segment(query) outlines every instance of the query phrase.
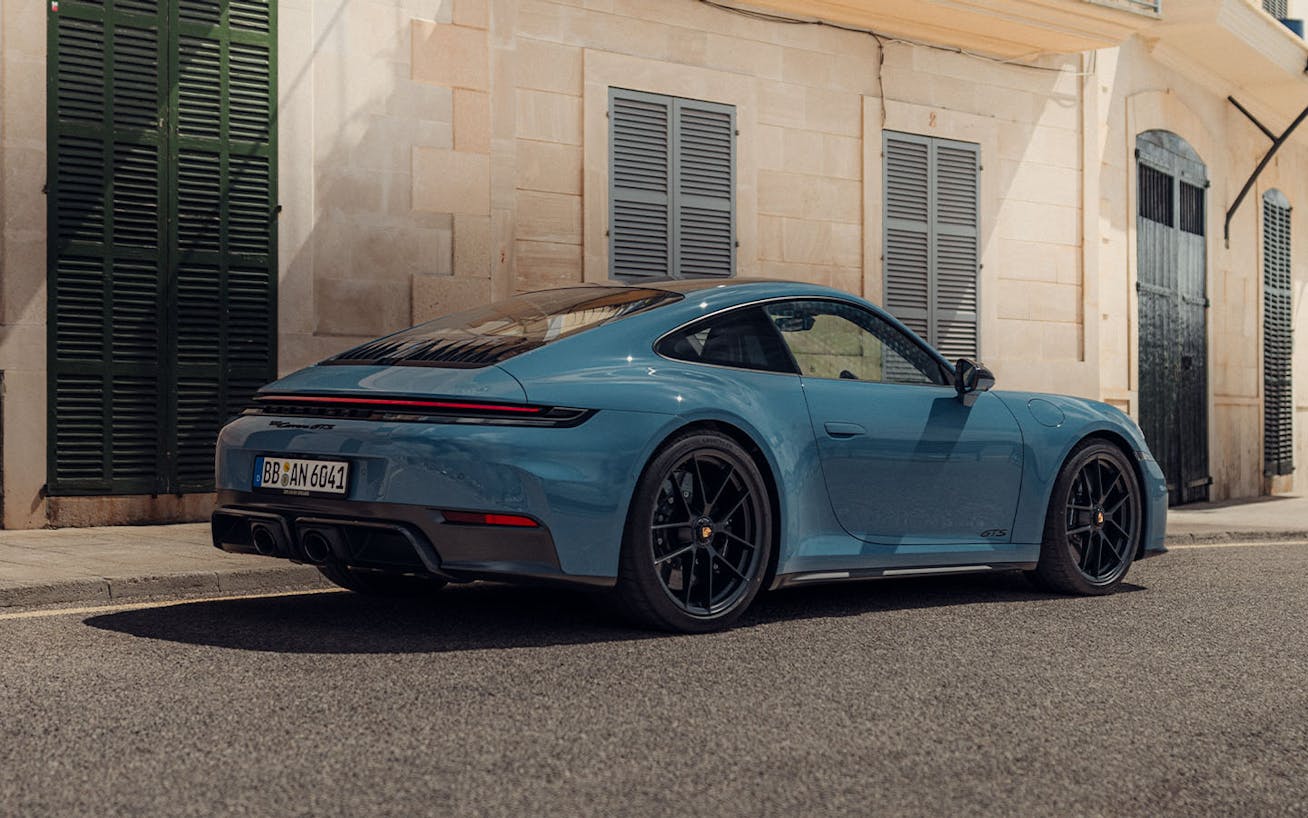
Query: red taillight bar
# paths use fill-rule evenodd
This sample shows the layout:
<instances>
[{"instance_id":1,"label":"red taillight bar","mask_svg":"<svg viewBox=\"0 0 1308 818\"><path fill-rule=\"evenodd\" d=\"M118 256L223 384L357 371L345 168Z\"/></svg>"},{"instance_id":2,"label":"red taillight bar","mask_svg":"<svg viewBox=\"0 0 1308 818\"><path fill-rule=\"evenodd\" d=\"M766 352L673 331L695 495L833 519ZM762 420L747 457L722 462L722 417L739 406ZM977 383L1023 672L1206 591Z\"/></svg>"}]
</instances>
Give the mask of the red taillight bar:
<instances>
[{"instance_id":1,"label":"red taillight bar","mask_svg":"<svg viewBox=\"0 0 1308 818\"><path fill-rule=\"evenodd\" d=\"M539 414L545 410L541 407L463 402L382 398L363 398L344 396L272 395L261 395L255 399L262 402L284 402L314 404L349 404L364 407L391 407L458 410L498 413Z\"/></svg>"},{"instance_id":2,"label":"red taillight bar","mask_svg":"<svg viewBox=\"0 0 1308 818\"><path fill-rule=\"evenodd\" d=\"M517 527L538 527L538 522L524 516L508 514L454 511L441 511L446 521L455 523L466 524Z\"/></svg>"}]
</instances>

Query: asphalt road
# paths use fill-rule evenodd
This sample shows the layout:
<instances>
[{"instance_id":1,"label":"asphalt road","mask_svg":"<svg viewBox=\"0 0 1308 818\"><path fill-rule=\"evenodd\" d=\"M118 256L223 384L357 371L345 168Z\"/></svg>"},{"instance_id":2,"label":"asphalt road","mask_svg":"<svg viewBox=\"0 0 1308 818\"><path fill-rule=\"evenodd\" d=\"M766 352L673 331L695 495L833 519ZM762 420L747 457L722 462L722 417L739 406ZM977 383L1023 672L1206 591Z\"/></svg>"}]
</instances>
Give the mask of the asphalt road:
<instances>
[{"instance_id":1,"label":"asphalt road","mask_svg":"<svg viewBox=\"0 0 1308 818\"><path fill-rule=\"evenodd\" d=\"M1308 545L1188 548L1134 567L1122 594L1094 600L1033 593L1018 576L895 581L786 591L766 597L741 626L724 634L690 637L652 635L622 627L585 596L492 586L451 589L426 602L375 602L342 593L183 603L137 609L0 619L0 815L415 815L424 814L553 815L1010 814L1021 815L1308 814Z\"/></svg>"}]
</instances>

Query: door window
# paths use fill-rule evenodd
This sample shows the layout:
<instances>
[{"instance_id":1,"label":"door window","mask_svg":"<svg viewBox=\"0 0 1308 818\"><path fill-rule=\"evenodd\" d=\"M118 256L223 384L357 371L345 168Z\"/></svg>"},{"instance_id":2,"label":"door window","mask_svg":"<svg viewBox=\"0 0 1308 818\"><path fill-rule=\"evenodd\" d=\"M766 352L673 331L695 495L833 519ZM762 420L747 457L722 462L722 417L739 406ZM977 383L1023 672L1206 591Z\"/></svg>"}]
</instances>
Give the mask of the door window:
<instances>
[{"instance_id":1,"label":"door window","mask_svg":"<svg viewBox=\"0 0 1308 818\"><path fill-rule=\"evenodd\" d=\"M878 316L857 306L836 301L811 300L782 302L768 305L764 308L792 354L802 375L808 377L895 383L947 385L948 375L938 360L912 339Z\"/></svg>"}]
</instances>

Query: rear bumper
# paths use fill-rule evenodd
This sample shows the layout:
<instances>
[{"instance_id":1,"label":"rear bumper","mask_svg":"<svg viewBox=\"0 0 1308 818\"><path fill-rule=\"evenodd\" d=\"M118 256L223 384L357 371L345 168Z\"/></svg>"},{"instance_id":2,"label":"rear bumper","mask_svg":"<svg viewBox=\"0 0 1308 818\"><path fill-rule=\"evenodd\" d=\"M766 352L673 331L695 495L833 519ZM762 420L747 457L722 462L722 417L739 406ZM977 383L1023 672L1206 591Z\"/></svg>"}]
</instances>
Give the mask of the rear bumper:
<instances>
[{"instance_id":1,"label":"rear bumper","mask_svg":"<svg viewBox=\"0 0 1308 818\"><path fill-rule=\"evenodd\" d=\"M573 428L546 428L448 423L391 422L329 418L324 420L244 415L223 428L217 446L217 479L220 506L401 523L427 536L444 562L540 562L573 577L615 576L629 501L636 481L655 446L677 422L673 416L652 413L605 410ZM294 497L260 491L252 486L253 465L260 455L349 461L348 494L328 498ZM500 528L480 553L464 547L465 537L452 537L435 508L520 515L536 520L546 529L554 554L547 561L534 549L530 561L515 557L516 532Z\"/></svg>"},{"instance_id":2,"label":"rear bumper","mask_svg":"<svg viewBox=\"0 0 1308 818\"><path fill-rule=\"evenodd\" d=\"M553 539L547 527L521 528L460 524L446 521L437 510L415 505L280 497L274 499L248 492L225 490L218 493L218 504L211 518L212 543L219 549L312 563L327 561L358 568L433 576L457 582L488 580L609 588L615 578L564 573ZM305 547L306 535L320 537L319 544L327 553ZM257 548L254 533L260 527L269 536Z\"/></svg>"}]
</instances>

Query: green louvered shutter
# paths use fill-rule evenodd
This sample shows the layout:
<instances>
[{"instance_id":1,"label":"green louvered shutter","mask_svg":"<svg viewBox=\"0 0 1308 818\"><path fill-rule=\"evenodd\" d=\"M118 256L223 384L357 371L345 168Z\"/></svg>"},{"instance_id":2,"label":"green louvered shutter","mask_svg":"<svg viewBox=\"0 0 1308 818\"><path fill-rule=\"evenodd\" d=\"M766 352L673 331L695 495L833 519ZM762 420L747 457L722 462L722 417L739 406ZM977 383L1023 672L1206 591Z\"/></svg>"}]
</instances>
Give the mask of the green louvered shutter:
<instances>
[{"instance_id":1,"label":"green louvered shutter","mask_svg":"<svg viewBox=\"0 0 1308 818\"><path fill-rule=\"evenodd\" d=\"M164 173L165 135L159 118L167 82L160 64L161 16L153 3L140 0L111 0L103 4L68 2L49 21L50 55L48 133L51 145L47 192L49 211L49 354L50 489L67 493L152 492L162 490L159 439L162 420L158 398L163 391L161 312L163 293Z\"/></svg>"},{"instance_id":2,"label":"green louvered shutter","mask_svg":"<svg viewBox=\"0 0 1308 818\"><path fill-rule=\"evenodd\" d=\"M1264 195L1263 204L1264 322L1264 472L1269 476L1290 474L1293 470L1293 399L1291 387L1291 266L1290 205L1283 193L1273 190Z\"/></svg>"},{"instance_id":3,"label":"green louvered shutter","mask_svg":"<svg viewBox=\"0 0 1308 818\"><path fill-rule=\"evenodd\" d=\"M610 88L610 246L611 274L615 279L636 280L658 277L692 277L731 276L735 268L734 192L735 188L735 112L732 106Z\"/></svg>"},{"instance_id":4,"label":"green louvered shutter","mask_svg":"<svg viewBox=\"0 0 1308 818\"><path fill-rule=\"evenodd\" d=\"M883 266L885 307L906 325L937 347L946 358L976 357L979 349L978 312L980 158L977 144L886 131L884 138L884 261Z\"/></svg>"},{"instance_id":5,"label":"green louvered shutter","mask_svg":"<svg viewBox=\"0 0 1308 818\"><path fill-rule=\"evenodd\" d=\"M274 376L275 310L272 133L274 90L271 11L264 2L156 4L151 0L65 1L49 10L49 133L48 489L51 494L130 494L211 490L213 445L219 423L238 409L258 385ZM225 130L202 134L195 131L226 116Z\"/></svg>"},{"instance_id":6,"label":"green louvered shutter","mask_svg":"<svg viewBox=\"0 0 1308 818\"><path fill-rule=\"evenodd\" d=\"M250 0L179 0L174 49L177 56L175 114L176 221L171 239L175 262L176 333L174 450L179 491L203 491L212 488L214 443L219 426L245 406L255 389L275 376L275 209L273 120L275 87L272 5Z\"/></svg>"}]
</instances>

